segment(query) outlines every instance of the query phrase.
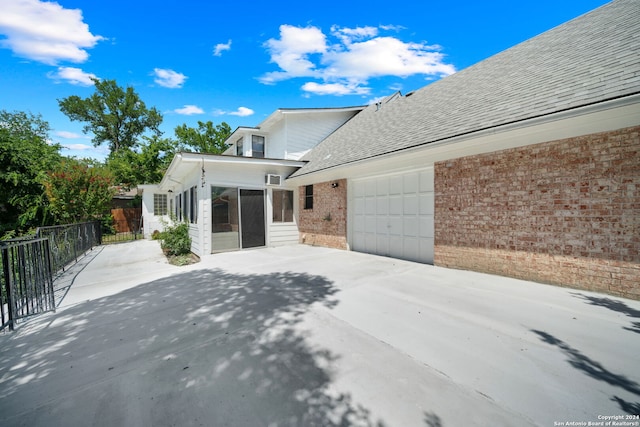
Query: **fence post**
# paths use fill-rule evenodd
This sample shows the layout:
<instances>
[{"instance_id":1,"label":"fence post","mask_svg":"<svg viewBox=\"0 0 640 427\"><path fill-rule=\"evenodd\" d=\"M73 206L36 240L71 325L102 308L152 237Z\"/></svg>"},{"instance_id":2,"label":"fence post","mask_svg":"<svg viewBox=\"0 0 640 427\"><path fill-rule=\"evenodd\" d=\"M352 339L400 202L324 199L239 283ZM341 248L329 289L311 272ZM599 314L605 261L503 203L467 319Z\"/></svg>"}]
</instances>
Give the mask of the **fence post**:
<instances>
[{"instance_id":1,"label":"fence post","mask_svg":"<svg viewBox=\"0 0 640 427\"><path fill-rule=\"evenodd\" d=\"M10 330L13 331L14 329L14 305L12 288L11 277L9 266L9 247L2 247L3 272L5 277L6 294L8 311L8 325Z\"/></svg>"},{"instance_id":2,"label":"fence post","mask_svg":"<svg viewBox=\"0 0 640 427\"><path fill-rule=\"evenodd\" d=\"M51 255L50 244L49 239L45 239L42 243L45 254L43 258L45 265L45 272L48 284L49 289L50 305L54 311L56 310L55 301L55 295L53 281L53 272L51 259Z\"/></svg>"},{"instance_id":3,"label":"fence post","mask_svg":"<svg viewBox=\"0 0 640 427\"><path fill-rule=\"evenodd\" d=\"M101 222L96 222L95 221L94 226L97 231L96 236L97 234L97 244L100 245L102 244L102 229Z\"/></svg>"}]
</instances>

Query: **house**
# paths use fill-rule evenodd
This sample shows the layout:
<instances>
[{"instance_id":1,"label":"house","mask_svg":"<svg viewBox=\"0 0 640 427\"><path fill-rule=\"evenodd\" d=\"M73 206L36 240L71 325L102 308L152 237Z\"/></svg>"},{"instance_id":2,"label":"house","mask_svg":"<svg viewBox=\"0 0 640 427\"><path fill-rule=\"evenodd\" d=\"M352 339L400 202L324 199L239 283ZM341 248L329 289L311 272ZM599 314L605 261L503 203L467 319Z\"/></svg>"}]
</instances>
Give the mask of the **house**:
<instances>
[{"instance_id":1,"label":"house","mask_svg":"<svg viewBox=\"0 0 640 427\"><path fill-rule=\"evenodd\" d=\"M193 252L200 256L223 251L297 243L299 237L295 213L298 198L294 197L295 188L287 185L285 179L305 164L299 159L320 142L364 108L363 106L337 108L278 109L256 127L240 127L233 132L226 142L229 148L222 156L198 153L177 153L160 183L156 185L142 185L143 199L144 235L148 238L173 216L189 222Z\"/></svg>"},{"instance_id":2,"label":"house","mask_svg":"<svg viewBox=\"0 0 640 427\"><path fill-rule=\"evenodd\" d=\"M640 37L637 0L617 0L407 95L396 93L366 108L351 110L353 117L304 149L295 149L296 156L281 156L283 163L245 166L240 157L229 171L256 168L255 177L274 173L284 178L282 188L293 192L293 222L287 238L277 243L300 242L365 252L448 267L474 270L640 299ZM191 170L178 155L159 187L163 190L185 191L198 180L198 155L189 155ZM241 128L231 149L247 157L255 145L248 135L259 134L258 129ZM273 191L266 191L268 220L273 213ZM206 200L221 204L227 203L223 192ZM273 127L284 126L276 115Z\"/></svg>"}]
</instances>

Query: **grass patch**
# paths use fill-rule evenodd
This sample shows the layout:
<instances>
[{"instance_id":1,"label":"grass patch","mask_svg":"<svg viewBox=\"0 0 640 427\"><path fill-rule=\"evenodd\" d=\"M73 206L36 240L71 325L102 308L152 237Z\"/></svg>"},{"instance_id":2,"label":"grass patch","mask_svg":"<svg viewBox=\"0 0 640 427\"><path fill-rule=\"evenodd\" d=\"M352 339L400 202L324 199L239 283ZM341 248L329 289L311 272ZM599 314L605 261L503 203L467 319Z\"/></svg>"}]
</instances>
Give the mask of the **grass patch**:
<instances>
[{"instance_id":1,"label":"grass patch","mask_svg":"<svg viewBox=\"0 0 640 427\"><path fill-rule=\"evenodd\" d=\"M123 234L102 235L102 244L118 243L122 242L126 242L130 241L139 240L143 238L142 234L135 235L132 233L121 233Z\"/></svg>"},{"instance_id":2,"label":"grass patch","mask_svg":"<svg viewBox=\"0 0 640 427\"><path fill-rule=\"evenodd\" d=\"M199 262L200 258L196 255L192 253L179 255L170 255L165 253L167 259L170 264L178 266L182 266L194 264Z\"/></svg>"}]
</instances>

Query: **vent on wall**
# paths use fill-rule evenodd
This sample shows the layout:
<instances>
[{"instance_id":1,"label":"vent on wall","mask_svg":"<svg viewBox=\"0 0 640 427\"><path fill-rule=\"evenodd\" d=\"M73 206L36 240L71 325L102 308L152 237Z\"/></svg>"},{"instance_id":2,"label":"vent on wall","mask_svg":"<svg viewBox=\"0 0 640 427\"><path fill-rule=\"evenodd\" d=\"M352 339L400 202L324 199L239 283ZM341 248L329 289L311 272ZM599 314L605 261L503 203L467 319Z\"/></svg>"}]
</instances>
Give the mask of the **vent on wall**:
<instances>
[{"instance_id":1,"label":"vent on wall","mask_svg":"<svg viewBox=\"0 0 640 427\"><path fill-rule=\"evenodd\" d=\"M266 176L266 184L269 185L277 186L281 185L282 178L280 175L268 174Z\"/></svg>"}]
</instances>

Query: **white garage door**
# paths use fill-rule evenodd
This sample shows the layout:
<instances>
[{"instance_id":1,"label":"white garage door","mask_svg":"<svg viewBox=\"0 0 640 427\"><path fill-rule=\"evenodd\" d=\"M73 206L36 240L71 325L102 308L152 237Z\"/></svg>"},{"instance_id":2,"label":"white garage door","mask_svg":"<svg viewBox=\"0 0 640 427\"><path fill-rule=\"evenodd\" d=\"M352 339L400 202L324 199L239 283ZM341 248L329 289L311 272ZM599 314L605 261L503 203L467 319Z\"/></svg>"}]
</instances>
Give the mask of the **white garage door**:
<instances>
[{"instance_id":1,"label":"white garage door","mask_svg":"<svg viewBox=\"0 0 640 427\"><path fill-rule=\"evenodd\" d=\"M407 173L382 176L353 181L351 204L352 220L351 246L352 250L426 263L433 263L434 243L434 186L433 167L423 170Z\"/></svg>"}]
</instances>

